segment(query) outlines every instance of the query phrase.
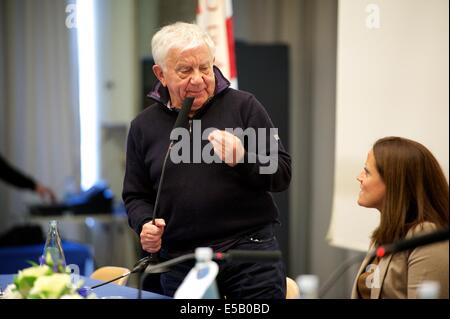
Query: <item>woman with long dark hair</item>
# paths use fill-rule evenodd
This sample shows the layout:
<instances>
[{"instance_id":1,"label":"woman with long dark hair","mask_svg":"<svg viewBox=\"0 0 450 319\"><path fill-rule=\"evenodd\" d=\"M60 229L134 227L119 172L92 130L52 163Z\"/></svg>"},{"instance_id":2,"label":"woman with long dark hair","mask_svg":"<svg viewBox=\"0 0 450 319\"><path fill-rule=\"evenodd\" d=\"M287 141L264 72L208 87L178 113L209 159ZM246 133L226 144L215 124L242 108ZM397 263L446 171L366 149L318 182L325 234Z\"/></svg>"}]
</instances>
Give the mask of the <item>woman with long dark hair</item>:
<instances>
[{"instance_id":1,"label":"woman with long dark hair","mask_svg":"<svg viewBox=\"0 0 450 319\"><path fill-rule=\"evenodd\" d=\"M400 137L387 137L378 140L368 154L364 169L357 178L361 189L358 200L359 205L370 208L376 208L380 213L380 223L373 233L371 239L372 248L449 227L449 185L439 163L429 150L420 143ZM441 298L448 298L449 264L449 242L445 241L389 255L381 258L373 257L369 254L363 262L356 278L352 293L352 298L417 298L420 285L425 281L439 282Z\"/></svg>"}]
</instances>

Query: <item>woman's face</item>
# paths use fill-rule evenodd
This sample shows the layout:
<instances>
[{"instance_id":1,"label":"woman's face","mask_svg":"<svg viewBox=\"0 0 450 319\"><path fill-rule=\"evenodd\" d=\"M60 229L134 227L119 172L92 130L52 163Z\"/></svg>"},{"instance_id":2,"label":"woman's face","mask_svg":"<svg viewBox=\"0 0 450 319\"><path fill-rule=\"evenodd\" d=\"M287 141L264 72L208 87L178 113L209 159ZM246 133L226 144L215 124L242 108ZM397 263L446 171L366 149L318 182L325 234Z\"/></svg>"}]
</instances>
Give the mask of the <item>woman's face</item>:
<instances>
[{"instance_id":1,"label":"woman's face","mask_svg":"<svg viewBox=\"0 0 450 319\"><path fill-rule=\"evenodd\" d=\"M380 175L376 168L376 163L374 155L372 149L368 154L364 169L362 170L357 179L360 183L360 190L359 194L358 203L361 206L371 208L375 208L381 211L385 197L386 190L385 185Z\"/></svg>"}]
</instances>

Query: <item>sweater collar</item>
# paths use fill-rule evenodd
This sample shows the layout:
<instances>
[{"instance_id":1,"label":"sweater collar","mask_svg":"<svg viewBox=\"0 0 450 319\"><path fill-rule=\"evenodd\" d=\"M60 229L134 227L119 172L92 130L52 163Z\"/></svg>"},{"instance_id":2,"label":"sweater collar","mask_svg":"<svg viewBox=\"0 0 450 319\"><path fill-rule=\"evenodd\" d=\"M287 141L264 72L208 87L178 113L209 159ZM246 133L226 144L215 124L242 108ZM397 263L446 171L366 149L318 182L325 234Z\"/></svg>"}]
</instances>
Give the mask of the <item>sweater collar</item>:
<instances>
[{"instance_id":1,"label":"sweater collar","mask_svg":"<svg viewBox=\"0 0 450 319\"><path fill-rule=\"evenodd\" d=\"M147 95L147 97L163 105L165 109L169 109L168 107L168 103L170 99L169 92L167 88L163 86L161 82L157 80L152 89ZM205 103L208 104L218 95L227 89L230 85L229 80L225 78L220 69L213 65L213 69L215 77L215 89L213 97Z\"/></svg>"}]
</instances>

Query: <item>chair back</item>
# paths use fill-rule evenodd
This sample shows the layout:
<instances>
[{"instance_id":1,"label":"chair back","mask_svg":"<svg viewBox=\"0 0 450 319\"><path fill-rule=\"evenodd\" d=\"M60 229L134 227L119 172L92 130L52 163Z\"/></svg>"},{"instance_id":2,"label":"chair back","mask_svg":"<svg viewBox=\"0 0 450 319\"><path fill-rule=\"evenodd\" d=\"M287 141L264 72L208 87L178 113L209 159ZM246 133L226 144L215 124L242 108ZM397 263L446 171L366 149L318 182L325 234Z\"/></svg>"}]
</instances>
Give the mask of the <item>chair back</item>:
<instances>
[{"instance_id":1,"label":"chair back","mask_svg":"<svg viewBox=\"0 0 450 319\"><path fill-rule=\"evenodd\" d=\"M129 272L130 271L128 268L112 266L105 266L99 268L93 272L90 276L91 279L101 280L104 281L108 281L115 278L125 274ZM128 280L129 275L125 277L112 282L118 285L125 286Z\"/></svg>"},{"instance_id":2,"label":"chair back","mask_svg":"<svg viewBox=\"0 0 450 319\"><path fill-rule=\"evenodd\" d=\"M286 277L286 299L298 299L300 296L300 292L299 287L295 281L291 278L290 277Z\"/></svg>"}]
</instances>

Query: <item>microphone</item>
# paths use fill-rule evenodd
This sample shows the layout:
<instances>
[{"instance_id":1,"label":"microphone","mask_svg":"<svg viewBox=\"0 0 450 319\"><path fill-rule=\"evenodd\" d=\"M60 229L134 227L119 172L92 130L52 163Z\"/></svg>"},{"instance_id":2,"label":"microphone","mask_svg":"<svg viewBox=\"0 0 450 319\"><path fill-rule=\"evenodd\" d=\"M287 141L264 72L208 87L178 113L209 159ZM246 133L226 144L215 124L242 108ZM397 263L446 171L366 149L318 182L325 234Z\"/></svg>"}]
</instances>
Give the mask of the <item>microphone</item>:
<instances>
[{"instance_id":1,"label":"microphone","mask_svg":"<svg viewBox=\"0 0 450 319\"><path fill-rule=\"evenodd\" d=\"M430 233L405 240L398 241L391 244L380 246L369 252L369 258L372 258L376 256L380 258L389 254L395 253L425 245L449 239L449 229L448 228L436 232ZM359 254L350 258L341 265L330 277L320 289L319 298L323 298L329 290L345 272L350 266L363 261L366 256L365 254Z\"/></svg>"},{"instance_id":2,"label":"microphone","mask_svg":"<svg viewBox=\"0 0 450 319\"><path fill-rule=\"evenodd\" d=\"M195 98L193 97L186 97L183 102L182 105L180 112L179 110L178 116L174 125L173 129L181 128L182 127L186 128L187 126L188 120L188 116Z\"/></svg>"},{"instance_id":3,"label":"microphone","mask_svg":"<svg viewBox=\"0 0 450 319\"><path fill-rule=\"evenodd\" d=\"M254 262L275 262L280 260L282 256L282 252L278 250L268 251L237 250L230 250L226 253L218 252L214 253L212 259L218 261L228 260L229 261ZM192 259L196 259L195 253L188 253L156 265L147 264L146 266L145 273L153 273L160 268L164 268Z\"/></svg>"},{"instance_id":4,"label":"microphone","mask_svg":"<svg viewBox=\"0 0 450 319\"><path fill-rule=\"evenodd\" d=\"M372 256L376 256L380 258L385 256L391 254L415 248L419 246L427 245L441 241L448 240L450 234L448 228L437 231L414 237L415 238L401 240L394 242L390 244L380 246L375 249L371 254Z\"/></svg>"},{"instance_id":5,"label":"microphone","mask_svg":"<svg viewBox=\"0 0 450 319\"><path fill-rule=\"evenodd\" d=\"M144 271L149 264L151 260L149 256L148 256L141 259L135 264L131 273L140 273Z\"/></svg>"},{"instance_id":6,"label":"microphone","mask_svg":"<svg viewBox=\"0 0 450 319\"><path fill-rule=\"evenodd\" d=\"M194 101L194 97L186 97L183 102L180 112L179 112L173 128L172 130L183 127L185 127L188 122L188 116L191 109ZM167 160L169 156L170 152L175 141L173 139L170 143L165 156L162 167L160 179L158 186L157 193L154 206L152 219L152 223L155 224L156 214L159 202L160 194L164 178ZM158 264L159 260L157 254L158 253L150 253L148 257L149 259L149 264ZM159 272L164 272L167 271L160 267Z\"/></svg>"},{"instance_id":7,"label":"microphone","mask_svg":"<svg viewBox=\"0 0 450 319\"><path fill-rule=\"evenodd\" d=\"M178 128L185 127L188 120L188 116L192 106L195 97L186 97L183 102L182 107L178 115L172 131ZM167 159L174 142L175 141L171 141L171 142L166 153L162 168L161 175L158 187L157 194L153 211L153 223L155 223L156 213L158 207L160 192L162 187Z\"/></svg>"}]
</instances>

